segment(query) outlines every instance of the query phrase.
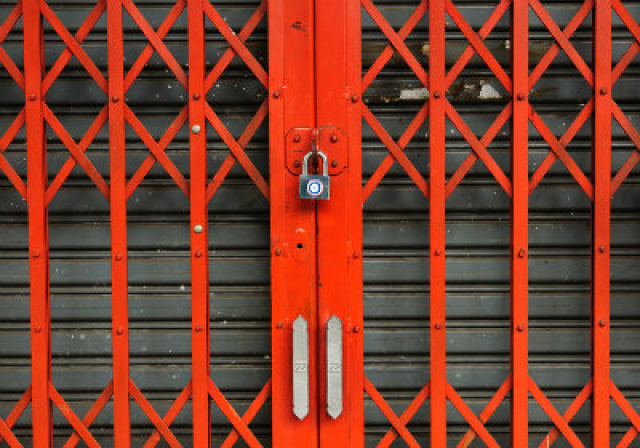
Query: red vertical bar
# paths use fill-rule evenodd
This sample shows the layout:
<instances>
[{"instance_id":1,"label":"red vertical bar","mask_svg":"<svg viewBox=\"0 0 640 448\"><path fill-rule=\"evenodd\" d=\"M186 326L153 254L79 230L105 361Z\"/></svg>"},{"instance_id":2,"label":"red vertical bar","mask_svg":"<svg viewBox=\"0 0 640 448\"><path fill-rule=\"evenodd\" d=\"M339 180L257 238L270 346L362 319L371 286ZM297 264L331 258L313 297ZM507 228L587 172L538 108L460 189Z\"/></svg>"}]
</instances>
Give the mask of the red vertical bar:
<instances>
[{"instance_id":1,"label":"red vertical bar","mask_svg":"<svg viewBox=\"0 0 640 448\"><path fill-rule=\"evenodd\" d=\"M431 447L436 448L445 448L447 440L446 395L446 359L445 252L445 99L445 11L444 0L431 0L429 14L429 72L430 94L429 104L430 120L430 146L429 150L430 164L430 275L430 344L431 396Z\"/></svg>"},{"instance_id":2,"label":"red vertical bar","mask_svg":"<svg viewBox=\"0 0 640 448\"><path fill-rule=\"evenodd\" d=\"M114 405L114 445L120 448L130 447L129 363L128 291L127 224L126 195L125 123L124 114L124 88L122 8L121 0L109 0L107 4L108 42L109 121L110 169L110 203L112 259L112 335L113 339Z\"/></svg>"},{"instance_id":3,"label":"red vertical bar","mask_svg":"<svg viewBox=\"0 0 640 448\"><path fill-rule=\"evenodd\" d=\"M611 195L611 24L611 0L596 0L594 14L594 45L593 49L594 71L594 90L595 104L593 126L592 164L594 187L594 197L592 209L592 371L593 389L592 412L592 446L600 447L609 446L610 442L610 281L610 217Z\"/></svg>"},{"instance_id":4,"label":"red vertical bar","mask_svg":"<svg viewBox=\"0 0 640 448\"><path fill-rule=\"evenodd\" d=\"M314 19L313 0L270 0L268 6L269 28L269 71L270 181L272 278L272 373L273 377L272 418L274 446L302 446L312 448L318 445L317 394L317 308L315 226L315 203L298 199L298 177L290 172L285 165L285 135L291 129L297 127L313 128L315 124L314 103ZM300 422L293 413L292 390L292 322L299 315L307 320L309 335L309 414Z\"/></svg>"},{"instance_id":5,"label":"red vertical bar","mask_svg":"<svg viewBox=\"0 0 640 448\"><path fill-rule=\"evenodd\" d=\"M317 201L318 253L318 347L320 447L364 447L363 391L362 288L362 202L360 87L361 77L361 32L360 3L355 0L316 0L316 74L317 128L321 131L319 149L328 155L330 165L343 160L348 165L338 174L331 176L331 197L329 201ZM327 322L335 314L343 322L343 356L342 413L335 420L327 412L327 358L326 335ZM331 156L336 150L343 153L340 158Z\"/></svg>"},{"instance_id":6,"label":"red vertical bar","mask_svg":"<svg viewBox=\"0 0 640 448\"><path fill-rule=\"evenodd\" d=\"M514 0L512 12L512 62L513 84L512 157L512 186L511 261L511 317L512 321L511 338L511 365L513 385L511 401L512 446L528 446L528 267L528 205L529 185L528 162L528 114L529 110L528 95L529 90L528 45L528 0Z\"/></svg>"},{"instance_id":7,"label":"red vertical bar","mask_svg":"<svg viewBox=\"0 0 640 448\"><path fill-rule=\"evenodd\" d=\"M210 429L211 425L208 386L210 370L209 323L209 274L208 251L208 210L206 196L207 179L204 82L205 77L204 36L204 21L202 0L188 0L189 78L190 169L191 260L192 290L192 366L193 388L193 446L207 448L211 446Z\"/></svg>"},{"instance_id":8,"label":"red vertical bar","mask_svg":"<svg viewBox=\"0 0 640 448\"><path fill-rule=\"evenodd\" d=\"M52 415L49 388L51 380L51 362L49 278L48 218L45 197L47 182L46 152L42 108L41 82L43 71L43 45L42 22L38 0L23 0L24 59L26 106L26 126L28 174L29 265L30 281L31 345L32 369L32 408L33 446L40 448L52 446Z\"/></svg>"}]
</instances>

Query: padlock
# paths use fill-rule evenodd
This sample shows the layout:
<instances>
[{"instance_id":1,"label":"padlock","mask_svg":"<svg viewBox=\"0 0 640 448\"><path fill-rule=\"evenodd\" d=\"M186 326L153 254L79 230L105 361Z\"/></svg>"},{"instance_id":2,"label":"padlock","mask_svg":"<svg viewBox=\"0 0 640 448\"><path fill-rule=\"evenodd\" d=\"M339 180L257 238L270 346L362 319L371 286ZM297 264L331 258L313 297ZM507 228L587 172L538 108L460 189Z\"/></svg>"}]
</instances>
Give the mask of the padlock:
<instances>
[{"instance_id":1,"label":"padlock","mask_svg":"<svg viewBox=\"0 0 640 448\"><path fill-rule=\"evenodd\" d=\"M322 175L312 175L308 174L308 165L310 157L315 153L313 152L309 152L304 156L302 168L302 173L299 177L299 197L302 199L329 200L330 196L330 181L328 165L328 160L325 154L319 151L315 154L322 159Z\"/></svg>"}]
</instances>

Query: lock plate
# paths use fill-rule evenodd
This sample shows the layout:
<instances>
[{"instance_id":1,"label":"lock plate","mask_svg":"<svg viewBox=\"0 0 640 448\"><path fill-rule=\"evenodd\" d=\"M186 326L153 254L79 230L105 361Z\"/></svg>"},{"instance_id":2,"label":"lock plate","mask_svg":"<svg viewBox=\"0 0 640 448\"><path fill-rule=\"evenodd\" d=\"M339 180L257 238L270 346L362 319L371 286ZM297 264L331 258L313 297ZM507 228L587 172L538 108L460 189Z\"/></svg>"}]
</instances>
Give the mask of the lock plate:
<instances>
[{"instance_id":1,"label":"lock plate","mask_svg":"<svg viewBox=\"0 0 640 448\"><path fill-rule=\"evenodd\" d=\"M325 127L317 130L317 145L318 149L327 155L330 175L337 175L341 173L348 164L347 138L344 132L340 129L336 127ZM302 164L304 156L307 154L312 146L312 136L314 128L291 128L287 133L285 142L286 156L286 165L288 170L293 174L299 176L302 172Z\"/></svg>"}]
</instances>

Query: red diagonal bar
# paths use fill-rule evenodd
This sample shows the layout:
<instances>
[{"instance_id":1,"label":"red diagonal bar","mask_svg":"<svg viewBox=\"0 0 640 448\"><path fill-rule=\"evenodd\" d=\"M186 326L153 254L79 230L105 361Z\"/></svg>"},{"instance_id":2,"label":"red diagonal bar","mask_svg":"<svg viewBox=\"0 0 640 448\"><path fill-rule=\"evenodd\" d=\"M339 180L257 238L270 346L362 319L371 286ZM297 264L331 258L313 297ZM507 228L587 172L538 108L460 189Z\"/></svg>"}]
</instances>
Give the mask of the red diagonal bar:
<instances>
[{"instance_id":1,"label":"red diagonal bar","mask_svg":"<svg viewBox=\"0 0 640 448\"><path fill-rule=\"evenodd\" d=\"M376 23L387 38L418 78L424 86L428 88L428 76L422 65L418 62L409 49L408 49L403 41L388 23L384 17L370 0L361 0L362 5Z\"/></svg>"},{"instance_id":2,"label":"red diagonal bar","mask_svg":"<svg viewBox=\"0 0 640 448\"><path fill-rule=\"evenodd\" d=\"M636 41L640 42L640 26L634 19L620 0L612 0L611 3L613 9L618 15L622 21L632 34Z\"/></svg>"},{"instance_id":3,"label":"red diagonal bar","mask_svg":"<svg viewBox=\"0 0 640 448\"><path fill-rule=\"evenodd\" d=\"M124 90L126 93L143 69L145 65L153 55L155 51L153 44L149 43L138 57L127 73L124 82ZM162 40L168 33L179 17L186 6L186 0L178 0L172 8L155 34L157 35L158 39Z\"/></svg>"},{"instance_id":4,"label":"red diagonal bar","mask_svg":"<svg viewBox=\"0 0 640 448\"><path fill-rule=\"evenodd\" d=\"M429 397L430 389L430 382L427 383L416 396L401 415L399 421L403 427L405 427ZM395 441L399 434L392 425L383 438L377 446L377 448L387 448Z\"/></svg>"},{"instance_id":5,"label":"red diagonal bar","mask_svg":"<svg viewBox=\"0 0 640 448\"><path fill-rule=\"evenodd\" d=\"M5 438L7 438L7 443L12 447L23 447L16 439L16 442L12 442L8 441L15 438L11 430L31 401L31 385L24 392L7 417L2 423L10 433L7 433L4 429L0 429L0 443Z\"/></svg>"},{"instance_id":6,"label":"red diagonal bar","mask_svg":"<svg viewBox=\"0 0 640 448\"><path fill-rule=\"evenodd\" d=\"M546 142L548 143L552 150L565 166L590 199L593 200L593 186L589 180L580 169L562 145L551 132L538 114L530 107L530 121L535 127Z\"/></svg>"},{"instance_id":7,"label":"red diagonal bar","mask_svg":"<svg viewBox=\"0 0 640 448\"><path fill-rule=\"evenodd\" d=\"M2 43L11 31L18 21L22 15L22 1L18 0L16 4L11 11L5 20L0 26L0 43Z\"/></svg>"},{"instance_id":8,"label":"red diagonal bar","mask_svg":"<svg viewBox=\"0 0 640 448\"><path fill-rule=\"evenodd\" d=\"M419 448L420 446L413 436L408 430L405 425L397 416L367 377L365 375L364 380L364 388L367 393L389 421L395 430L411 448Z\"/></svg>"},{"instance_id":9,"label":"red diagonal bar","mask_svg":"<svg viewBox=\"0 0 640 448\"><path fill-rule=\"evenodd\" d=\"M164 154L164 152L175 136L188 120L188 108L185 106L174 120L158 142L155 145L149 146L150 153L137 170L128 182L126 188L126 195L127 199L131 196L148 173L158 159L156 153L160 153ZM171 169L175 176L171 176L181 189L188 197L187 181L177 169L166 155L163 158L164 162L160 162L167 172L171 175L164 163L168 163L173 167ZM147 141L153 141L153 138L145 131ZM136 122L140 122L140 126L144 127L134 114L131 112Z\"/></svg>"},{"instance_id":10,"label":"red diagonal bar","mask_svg":"<svg viewBox=\"0 0 640 448\"><path fill-rule=\"evenodd\" d=\"M164 61L185 90L188 90L187 82L187 75L158 35L149 24L137 7L131 0L123 0L122 3L124 7L155 49L158 54Z\"/></svg>"},{"instance_id":11,"label":"red diagonal bar","mask_svg":"<svg viewBox=\"0 0 640 448\"><path fill-rule=\"evenodd\" d=\"M584 448L584 446L573 431L566 420L563 418L551 403L533 380L529 377L529 391L534 398L549 417L557 428L563 434L566 439L574 448L577 447Z\"/></svg>"},{"instance_id":12,"label":"red diagonal bar","mask_svg":"<svg viewBox=\"0 0 640 448\"><path fill-rule=\"evenodd\" d=\"M477 35L483 40L489 35L507 11L513 0L502 0L493 11L487 20L482 26ZM476 51L473 45L468 45L460 57L456 61L452 68L447 74L445 84L447 90L459 75L476 52Z\"/></svg>"},{"instance_id":13,"label":"red diagonal bar","mask_svg":"<svg viewBox=\"0 0 640 448\"><path fill-rule=\"evenodd\" d=\"M110 399L113 393L113 381L110 381L105 388L96 401L92 406L82 421L82 424L88 429L105 406ZM63 448L72 448L77 445L81 438L77 431L75 431L65 444Z\"/></svg>"},{"instance_id":14,"label":"red diagonal bar","mask_svg":"<svg viewBox=\"0 0 640 448\"><path fill-rule=\"evenodd\" d=\"M218 61L205 80L205 91L208 92L212 87L237 54L233 47L229 47ZM262 0L259 6L244 26L238 36L239 41L244 44L264 17L266 13L267 7L266 0Z\"/></svg>"},{"instance_id":15,"label":"red diagonal bar","mask_svg":"<svg viewBox=\"0 0 640 448\"><path fill-rule=\"evenodd\" d=\"M493 437L474 413L470 409L451 385L447 383L446 387L447 391L447 396L452 403L463 417L470 425L473 430L483 441L489 448L498 448L499 446Z\"/></svg>"},{"instance_id":16,"label":"red diagonal bar","mask_svg":"<svg viewBox=\"0 0 640 448\"><path fill-rule=\"evenodd\" d=\"M630 445L633 441L638 436L639 432L635 427L631 427L619 442L616 447L617 448L626 448L630 446Z\"/></svg>"},{"instance_id":17,"label":"red diagonal bar","mask_svg":"<svg viewBox=\"0 0 640 448\"><path fill-rule=\"evenodd\" d=\"M591 115L593 113L594 103L592 98L584 107L560 139L559 144L564 148L566 148ZM531 177L529 189L530 193L534 191L535 189L558 158L557 152L551 151L546 157Z\"/></svg>"},{"instance_id":18,"label":"red diagonal bar","mask_svg":"<svg viewBox=\"0 0 640 448\"><path fill-rule=\"evenodd\" d=\"M543 75L544 73L559 53L561 49L557 43L554 43L546 52L544 56L540 60L533 71L531 73L529 79L529 90L531 90ZM573 35L589 14L593 7L593 0L586 0L567 25L562 33L565 38L568 39Z\"/></svg>"},{"instance_id":19,"label":"red diagonal bar","mask_svg":"<svg viewBox=\"0 0 640 448\"><path fill-rule=\"evenodd\" d=\"M266 401L271 393L271 388L272 380L270 378L257 396L242 416L242 421L248 426L255 417ZM234 429L225 440L221 446L221 448L232 448L238 440L240 436L237 430Z\"/></svg>"},{"instance_id":20,"label":"red diagonal bar","mask_svg":"<svg viewBox=\"0 0 640 448\"><path fill-rule=\"evenodd\" d=\"M508 75L496 60L492 53L488 50L483 41L475 32L467 22L455 6L450 0L446 0L445 3L446 10L455 23L465 36L473 48L478 54L500 82L510 95L512 88L511 80Z\"/></svg>"},{"instance_id":21,"label":"red diagonal bar","mask_svg":"<svg viewBox=\"0 0 640 448\"><path fill-rule=\"evenodd\" d=\"M479 421L483 424L485 424L497 409L498 405L502 403L511 389L512 385L512 377L509 375L479 415ZM477 435L475 431L471 427L458 444L456 448L468 448Z\"/></svg>"},{"instance_id":22,"label":"red diagonal bar","mask_svg":"<svg viewBox=\"0 0 640 448\"><path fill-rule=\"evenodd\" d=\"M636 148L624 164L615 175L612 181L611 190L612 195L617 191L636 165L640 159L640 134L626 116L616 103L612 99L612 106L613 116L627 135L636 146Z\"/></svg>"},{"instance_id":23,"label":"red diagonal bar","mask_svg":"<svg viewBox=\"0 0 640 448\"><path fill-rule=\"evenodd\" d=\"M268 75L260 64L239 38L233 31L208 0L204 0L203 3L205 13L213 23L225 39L230 45L236 53L245 63L254 74L259 81L266 87L268 86Z\"/></svg>"},{"instance_id":24,"label":"red diagonal bar","mask_svg":"<svg viewBox=\"0 0 640 448\"><path fill-rule=\"evenodd\" d=\"M371 66L363 78L361 88L363 92L368 89L371 84L394 54L395 52L393 45L388 45ZM422 0L408 19L404 24L397 34L399 39L404 42L404 41L426 13L428 8L427 0Z\"/></svg>"},{"instance_id":25,"label":"red diagonal bar","mask_svg":"<svg viewBox=\"0 0 640 448\"><path fill-rule=\"evenodd\" d=\"M227 418L246 443L252 448L261 448L262 446L255 437L255 436L235 410L226 399L217 386L209 378L208 387L209 393L212 399Z\"/></svg>"},{"instance_id":26,"label":"red diagonal bar","mask_svg":"<svg viewBox=\"0 0 640 448\"><path fill-rule=\"evenodd\" d=\"M93 28L102 15L106 7L106 0L98 0L98 1L86 19L72 38L79 44L81 44ZM46 94L51 86L55 81L74 54L68 46L67 46L58 58L43 80L43 94Z\"/></svg>"},{"instance_id":27,"label":"red diagonal bar","mask_svg":"<svg viewBox=\"0 0 640 448\"><path fill-rule=\"evenodd\" d=\"M558 43L590 86L593 86L593 73L573 46L565 35L564 35L550 15L538 0L529 0L530 6L550 32L554 38Z\"/></svg>"},{"instance_id":28,"label":"red diagonal bar","mask_svg":"<svg viewBox=\"0 0 640 448\"><path fill-rule=\"evenodd\" d=\"M25 122L25 109L23 108L13 121L5 133L0 139L0 168L23 198L26 200L27 194L26 186L23 180L2 154L4 153L14 139L17 134L23 126Z\"/></svg>"},{"instance_id":29,"label":"red diagonal bar","mask_svg":"<svg viewBox=\"0 0 640 448\"><path fill-rule=\"evenodd\" d=\"M447 198L450 196L473 166L478 159L478 156L475 151L471 151L456 171L450 178L446 185L445 189ZM488 147L508 120L512 113L512 103L510 102L496 118L489 129L485 133L479 143L485 147Z\"/></svg>"},{"instance_id":30,"label":"red diagonal bar","mask_svg":"<svg viewBox=\"0 0 640 448\"><path fill-rule=\"evenodd\" d=\"M163 419L164 424L169 428L179 414L191 396L192 392L192 381L189 381L185 387L181 392L168 411ZM161 436L159 431L155 430L153 434L148 439L143 448L153 448L160 442Z\"/></svg>"},{"instance_id":31,"label":"red diagonal bar","mask_svg":"<svg viewBox=\"0 0 640 448\"><path fill-rule=\"evenodd\" d=\"M489 170L496 180L510 197L511 195L511 182L488 152L486 148L477 138L466 124L462 118L448 100L444 99L445 103L445 108L447 116L469 144L473 150Z\"/></svg>"},{"instance_id":32,"label":"red diagonal bar","mask_svg":"<svg viewBox=\"0 0 640 448\"><path fill-rule=\"evenodd\" d=\"M265 100L260 107L258 111L246 128L238 141L239 146L244 150L268 114L268 100ZM220 167L207 187L206 198L207 202L209 202L226 177L237 160L231 152Z\"/></svg>"},{"instance_id":33,"label":"red diagonal bar","mask_svg":"<svg viewBox=\"0 0 640 448\"><path fill-rule=\"evenodd\" d=\"M363 189L363 195L362 202L364 203L377 187L392 166L395 160L391 153L389 153L370 178ZM428 103L425 103L421 109L411 122L398 141L397 145L402 152L413 138L420 127L425 122L429 112Z\"/></svg>"},{"instance_id":34,"label":"red diagonal bar","mask_svg":"<svg viewBox=\"0 0 640 448\"><path fill-rule=\"evenodd\" d=\"M4 49L0 47L0 62L6 69L23 91L25 87L24 80L24 76L13 61L8 55ZM19 1L14 7L0 27L0 43L2 43L18 21L22 13L22 3Z\"/></svg>"},{"instance_id":35,"label":"red diagonal bar","mask_svg":"<svg viewBox=\"0 0 640 448\"><path fill-rule=\"evenodd\" d=\"M165 153L161 145L153 139L143 124L127 105L125 105L125 116L126 120L157 160L159 162L185 195L189 198L189 189L188 182ZM180 128L175 129L175 125L173 131L177 132Z\"/></svg>"},{"instance_id":36,"label":"red diagonal bar","mask_svg":"<svg viewBox=\"0 0 640 448\"><path fill-rule=\"evenodd\" d=\"M563 415L563 418L568 422L570 422L591 395L593 389L591 379L584 387L576 398L567 409ZM539 446L539 448L548 448L555 442L560 434L560 432L557 428L553 428L543 440Z\"/></svg>"},{"instance_id":37,"label":"red diagonal bar","mask_svg":"<svg viewBox=\"0 0 640 448\"><path fill-rule=\"evenodd\" d=\"M428 183L402 151L402 149L387 132L366 105L362 104L362 115L365 120L378 136L382 142L387 148L393 157L401 166L407 174L425 196L428 197L429 193Z\"/></svg>"},{"instance_id":38,"label":"red diagonal bar","mask_svg":"<svg viewBox=\"0 0 640 448\"><path fill-rule=\"evenodd\" d=\"M130 378L129 383L129 392L141 409L150 420L168 444L173 448L183 447L181 445L160 416L157 413L132 380Z\"/></svg>"},{"instance_id":39,"label":"red diagonal bar","mask_svg":"<svg viewBox=\"0 0 640 448\"><path fill-rule=\"evenodd\" d=\"M83 153L85 153L99 132L107 121L108 117L108 108L105 106L100 113L95 119L81 140L77 145L78 149ZM67 160L47 189L46 196L46 202L48 205L65 181L77 163L76 157L70 156Z\"/></svg>"},{"instance_id":40,"label":"red diagonal bar","mask_svg":"<svg viewBox=\"0 0 640 448\"><path fill-rule=\"evenodd\" d=\"M640 431L640 417L633 407L629 402L624 396L616 385L612 381L610 384L610 391L611 397L616 403L620 408L636 430Z\"/></svg>"},{"instance_id":41,"label":"red diagonal bar","mask_svg":"<svg viewBox=\"0 0 640 448\"><path fill-rule=\"evenodd\" d=\"M0 63L7 71L21 89L24 90L24 77L22 73L17 66L3 48L0 47Z\"/></svg>"},{"instance_id":42,"label":"red diagonal bar","mask_svg":"<svg viewBox=\"0 0 640 448\"><path fill-rule=\"evenodd\" d=\"M77 433L90 448L100 448L100 446L88 429L73 411L58 392L53 385L50 384L49 390L50 390L51 401L55 404L65 418L72 426Z\"/></svg>"},{"instance_id":43,"label":"red diagonal bar","mask_svg":"<svg viewBox=\"0 0 640 448\"><path fill-rule=\"evenodd\" d=\"M67 148L75 159L106 199L109 200L109 187L103 178L73 138L69 135L67 131L47 105L43 103L43 107L44 117L61 141Z\"/></svg>"},{"instance_id":44,"label":"red diagonal bar","mask_svg":"<svg viewBox=\"0 0 640 448\"><path fill-rule=\"evenodd\" d=\"M217 115L208 104L206 107L206 115L207 119L224 142L231 151L266 199L269 200L269 187L266 181L246 154L243 149L224 125Z\"/></svg>"},{"instance_id":45,"label":"red diagonal bar","mask_svg":"<svg viewBox=\"0 0 640 448\"><path fill-rule=\"evenodd\" d=\"M44 1L40 1L41 12L43 16L53 28L69 49L95 81L101 89L105 92L107 91L107 81L100 71L75 38L70 33L58 18L54 12Z\"/></svg>"}]
</instances>

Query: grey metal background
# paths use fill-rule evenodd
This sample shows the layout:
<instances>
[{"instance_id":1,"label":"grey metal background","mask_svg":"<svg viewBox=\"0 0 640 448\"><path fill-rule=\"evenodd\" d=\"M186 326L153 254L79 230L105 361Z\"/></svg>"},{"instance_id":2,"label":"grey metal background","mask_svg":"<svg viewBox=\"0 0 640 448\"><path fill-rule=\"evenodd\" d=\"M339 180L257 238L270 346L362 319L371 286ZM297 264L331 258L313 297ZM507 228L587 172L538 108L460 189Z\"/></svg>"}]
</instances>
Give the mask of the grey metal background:
<instances>
[{"instance_id":1,"label":"grey metal background","mask_svg":"<svg viewBox=\"0 0 640 448\"><path fill-rule=\"evenodd\" d=\"M428 379L428 203L396 165L364 207L364 282L366 373L399 415ZM479 163L447 202L447 314L448 379L477 414L509 373L509 200ZM190 378L189 202L157 165L129 201L131 376L162 415ZM589 377L589 262L590 228L589 201L558 163L531 198L530 372L559 410L564 411ZM82 416L111 377L109 225L108 203L78 168L51 203L51 268L53 332L53 382L77 413ZM270 376L269 205L237 166L210 205L213 376L224 393L241 412ZM0 416L5 416L30 381L26 206L4 177L0 181ZM612 224L612 377L636 407L640 408L638 260L640 231L638 179L635 175L615 194ZM400 60L394 58L363 98L394 138L401 134L425 99L417 80ZM184 104L187 96L158 57L154 56L127 95L127 101L157 139ZM588 86L562 55L535 88L531 100L551 129L559 136L591 95ZM46 98L49 105L78 140L107 99L73 58ZM508 100L484 65L474 58L448 95L478 135ZM266 94L243 64L237 61L207 97L237 138ZM636 63L616 85L613 94L636 125L640 123L637 82L640 65ZM0 72L0 131L4 130L23 104L25 97L5 72ZM76 29L94 4L84 0L48 2L70 30ZM363 64L365 71L386 45L386 40L363 12ZM257 1L213 1L237 32L257 6ZM364 173L368 177L387 153L368 126L363 127ZM82 45L104 73L106 58L105 16ZM415 0L377 0L385 16L397 30L415 8ZM488 38L488 46L508 72L509 62L509 17ZM184 13L165 40L180 63L187 68L186 17ZM366 401L367 446L373 446L390 426L372 402ZM568 149L584 171L590 171L590 121ZM484 21L496 4L459 0L455 2L475 29ZM265 177L268 173L267 130L264 124L247 151ZM425 176L428 159L427 125L423 127L406 152ZM451 174L470 149L451 127L447 144L447 169ZM536 62L553 41L531 13L531 59ZM87 153L104 176L109 175L106 126ZM167 151L184 175L188 175L188 140L183 128ZM154 29L168 13L172 1L136 1ZM537 446L552 424L533 401L530 407L532 445ZM508 445L509 409L504 403L488 426L501 445ZM147 42L130 20L126 26L126 66ZM489 149L504 170L509 171L509 132L507 126ZM426 19L407 40L410 49L425 62L428 50ZM130 175L149 152L128 129L128 166ZM111 446L111 408L109 404L92 428L101 444ZM134 446L140 446L152 428L134 403L132 407ZM586 61L591 62L591 28L588 20L571 40ZM55 173L69 154L48 130L49 168ZM428 402L412 421L409 427L423 445L428 446ZM466 44L452 22L447 31L447 60L452 64ZM620 167L633 147L614 124L614 167ZM23 130L6 155L22 176L26 172ZM266 67L267 51L265 20L247 45ZM580 3L543 2L557 21L566 24ZM263 443L270 445L269 401L251 426ZM207 60L211 66L227 46L208 23ZM191 445L189 404L171 427L186 446ZM227 149L209 128L211 174L224 159ZM22 66L21 22L2 47ZM614 56L617 60L632 40L615 18ZM531 133L531 170L549 150L532 128ZM468 427L449 406L451 443L453 447ZM589 416L588 402L571 425L588 444ZM64 47L46 26L46 58L49 66ZM214 409L214 441L219 444L230 428L220 413ZM629 425L614 404L613 438L618 440ZM21 417L17 432L28 446L30 414ZM56 413L56 443L72 431ZM640 19L640 3L624 2L634 16ZM14 3L0 1L0 18L4 18Z\"/></svg>"}]
</instances>

